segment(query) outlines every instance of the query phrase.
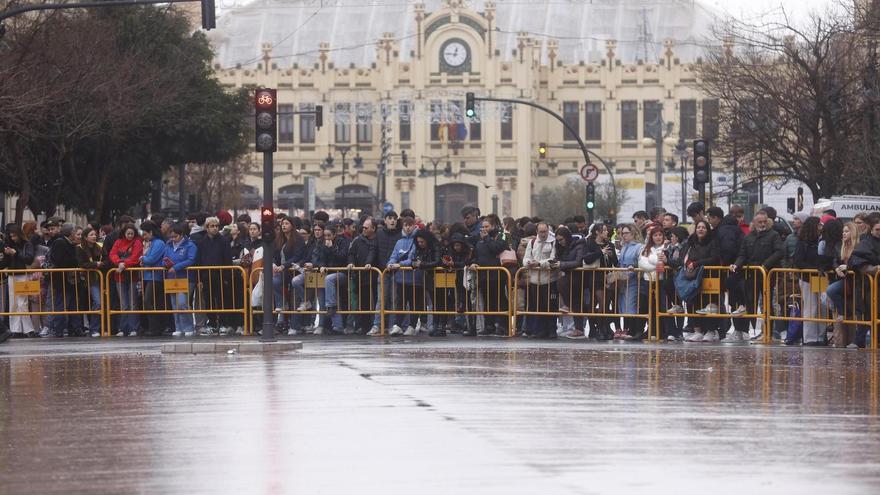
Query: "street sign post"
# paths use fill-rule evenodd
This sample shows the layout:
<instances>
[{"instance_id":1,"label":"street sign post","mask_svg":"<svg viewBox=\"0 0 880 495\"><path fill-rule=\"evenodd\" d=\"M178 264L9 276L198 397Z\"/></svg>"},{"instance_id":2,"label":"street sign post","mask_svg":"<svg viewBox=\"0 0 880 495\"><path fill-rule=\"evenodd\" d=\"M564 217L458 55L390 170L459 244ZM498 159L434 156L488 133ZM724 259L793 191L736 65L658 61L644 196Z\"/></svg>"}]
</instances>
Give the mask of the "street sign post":
<instances>
[{"instance_id":1,"label":"street sign post","mask_svg":"<svg viewBox=\"0 0 880 495\"><path fill-rule=\"evenodd\" d=\"M580 170L580 175L584 181L592 183L598 177L599 171L597 167L591 163L586 163Z\"/></svg>"}]
</instances>

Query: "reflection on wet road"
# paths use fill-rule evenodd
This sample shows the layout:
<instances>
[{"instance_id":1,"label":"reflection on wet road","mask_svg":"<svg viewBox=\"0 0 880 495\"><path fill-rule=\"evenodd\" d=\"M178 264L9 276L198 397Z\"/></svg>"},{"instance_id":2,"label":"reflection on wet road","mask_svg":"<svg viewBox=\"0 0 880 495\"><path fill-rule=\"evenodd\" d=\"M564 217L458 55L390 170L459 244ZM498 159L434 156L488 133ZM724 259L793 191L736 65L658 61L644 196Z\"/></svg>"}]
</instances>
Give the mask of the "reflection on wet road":
<instances>
[{"instance_id":1,"label":"reflection on wet road","mask_svg":"<svg viewBox=\"0 0 880 495\"><path fill-rule=\"evenodd\" d=\"M872 493L880 487L880 354L822 349L514 342L486 341L305 340L304 351L275 357L240 355L160 355L155 341L85 343L20 341L0 347L0 493L456 493L644 493L650 487L661 492L764 493Z\"/></svg>"}]
</instances>

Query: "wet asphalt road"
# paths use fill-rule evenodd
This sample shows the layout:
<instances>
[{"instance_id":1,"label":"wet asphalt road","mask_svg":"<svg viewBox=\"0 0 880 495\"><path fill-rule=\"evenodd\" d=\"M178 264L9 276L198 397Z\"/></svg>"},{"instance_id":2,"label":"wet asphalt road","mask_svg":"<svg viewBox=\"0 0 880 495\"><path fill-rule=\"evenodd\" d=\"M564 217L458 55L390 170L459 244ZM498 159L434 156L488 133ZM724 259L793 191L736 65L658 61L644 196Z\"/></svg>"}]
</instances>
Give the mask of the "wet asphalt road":
<instances>
[{"instance_id":1,"label":"wet asphalt road","mask_svg":"<svg viewBox=\"0 0 880 495\"><path fill-rule=\"evenodd\" d=\"M672 493L754 494L809 493L877 493L880 488L880 353L813 348L662 344L610 344L489 339L387 339L306 337L304 350L280 356L234 355L161 355L157 340L20 340L0 346L0 494L97 493L511 494Z\"/></svg>"}]
</instances>

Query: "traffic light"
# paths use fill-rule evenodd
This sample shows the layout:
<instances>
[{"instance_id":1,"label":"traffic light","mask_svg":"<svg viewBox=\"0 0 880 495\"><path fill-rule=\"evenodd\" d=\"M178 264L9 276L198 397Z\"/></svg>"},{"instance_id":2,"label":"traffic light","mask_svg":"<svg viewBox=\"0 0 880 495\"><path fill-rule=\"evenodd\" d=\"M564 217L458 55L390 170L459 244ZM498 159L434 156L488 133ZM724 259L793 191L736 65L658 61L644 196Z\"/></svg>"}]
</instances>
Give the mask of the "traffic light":
<instances>
[{"instance_id":1,"label":"traffic light","mask_svg":"<svg viewBox=\"0 0 880 495\"><path fill-rule=\"evenodd\" d=\"M586 210L590 211L594 210L595 206L595 187L593 183L588 183L586 187Z\"/></svg>"},{"instance_id":2,"label":"traffic light","mask_svg":"<svg viewBox=\"0 0 880 495\"><path fill-rule=\"evenodd\" d=\"M709 143L707 140L699 139L694 141L693 147L694 155L694 160L693 164L694 170L693 187L698 190L702 189L710 179L711 161Z\"/></svg>"},{"instance_id":3,"label":"traffic light","mask_svg":"<svg viewBox=\"0 0 880 495\"><path fill-rule=\"evenodd\" d=\"M321 105L316 105L315 108L315 124L317 129L320 129L323 125L323 106Z\"/></svg>"},{"instance_id":4,"label":"traffic light","mask_svg":"<svg viewBox=\"0 0 880 495\"><path fill-rule=\"evenodd\" d=\"M261 210L261 228L262 240L266 243L273 242L275 233L275 215L274 210L270 207L264 207Z\"/></svg>"},{"instance_id":5,"label":"traffic light","mask_svg":"<svg viewBox=\"0 0 880 495\"><path fill-rule=\"evenodd\" d=\"M408 167L408 157L405 151L402 151L401 154L401 160L402 164L404 167Z\"/></svg>"},{"instance_id":6,"label":"traffic light","mask_svg":"<svg viewBox=\"0 0 880 495\"><path fill-rule=\"evenodd\" d=\"M798 186L797 191L796 211L803 211L804 206L803 202L804 198L804 194L803 187Z\"/></svg>"},{"instance_id":7,"label":"traffic light","mask_svg":"<svg viewBox=\"0 0 880 495\"><path fill-rule=\"evenodd\" d=\"M277 102L275 89L260 88L255 91L255 146L257 152L273 152L277 151Z\"/></svg>"},{"instance_id":8,"label":"traffic light","mask_svg":"<svg viewBox=\"0 0 880 495\"><path fill-rule=\"evenodd\" d=\"M468 118L475 118L475 104L474 93L468 92L466 95L466 106L465 113Z\"/></svg>"},{"instance_id":9,"label":"traffic light","mask_svg":"<svg viewBox=\"0 0 880 495\"><path fill-rule=\"evenodd\" d=\"M208 30L214 29L216 27L215 4L215 0L201 0L202 26L203 29Z\"/></svg>"},{"instance_id":10,"label":"traffic light","mask_svg":"<svg viewBox=\"0 0 880 495\"><path fill-rule=\"evenodd\" d=\"M543 143L539 143L538 150L540 160L541 159L546 159L547 155L547 148L546 143L541 142Z\"/></svg>"}]
</instances>

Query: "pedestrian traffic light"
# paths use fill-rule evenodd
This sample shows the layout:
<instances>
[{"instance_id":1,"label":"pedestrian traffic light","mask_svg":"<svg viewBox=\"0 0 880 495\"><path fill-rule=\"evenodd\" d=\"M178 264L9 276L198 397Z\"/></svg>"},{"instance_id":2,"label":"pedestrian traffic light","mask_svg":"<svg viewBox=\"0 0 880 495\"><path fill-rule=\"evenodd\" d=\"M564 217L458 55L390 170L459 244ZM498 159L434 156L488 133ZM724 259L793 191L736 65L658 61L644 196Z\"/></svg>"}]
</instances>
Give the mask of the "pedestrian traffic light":
<instances>
[{"instance_id":1,"label":"pedestrian traffic light","mask_svg":"<svg viewBox=\"0 0 880 495\"><path fill-rule=\"evenodd\" d=\"M588 183L586 187L586 211L592 211L595 207L595 187L593 183Z\"/></svg>"},{"instance_id":2,"label":"pedestrian traffic light","mask_svg":"<svg viewBox=\"0 0 880 495\"><path fill-rule=\"evenodd\" d=\"M315 124L317 129L320 129L323 125L323 106L321 105L316 105L315 108Z\"/></svg>"},{"instance_id":3,"label":"pedestrian traffic light","mask_svg":"<svg viewBox=\"0 0 880 495\"><path fill-rule=\"evenodd\" d=\"M707 140L699 139L694 141L693 147L694 157L694 170L693 187L698 190L702 189L710 179L711 161L709 143Z\"/></svg>"},{"instance_id":4,"label":"pedestrian traffic light","mask_svg":"<svg viewBox=\"0 0 880 495\"><path fill-rule=\"evenodd\" d=\"M275 233L275 214L273 208L264 206L261 210L261 228L262 240L265 242L273 242Z\"/></svg>"},{"instance_id":5,"label":"pedestrian traffic light","mask_svg":"<svg viewBox=\"0 0 880 495\"><path fill-rule=\"evenodd\" d=\"M539 155L540 159L546 159L547 153L547 148L545 143L539 143L538 150Z\"/></svg>"},{"instance_id":6,"label":"pedestrian traffic light","mask_svg":"<svg viewBox=\"0 0 880 495\"><path fill-rule=\"evenodd\" d=\"M408 167L408 157L405 151L402 151L401 154L401 160L402 164L404 167Z\"/></svg>"},{"instance_id":7,"label":"pedestrian traffic light","mask_svg":"<svg viewBox=\"0 0 880 495\"><path fill-rule=\"evenodd\" d=\"M468 118L475 118L475 106L474 93L468 92L466 95L466 108L465 113Z\"/></svg>"},{"instance_id":8,"label":"pedestrian traffic light","mask_svg":"<svg viewBox=\"0 0 880 495\"><path fill-rule=\"evenodd\" d=\"M255 92L255 146L257 152L273 152L277 151L277 102L275 89L259 88Z\"/></svg>"},{"instance_id":9,"label":"pedestrian traffic light","mask_svg":"<svg viewBox=\"0 0 880 495\"><path fill-rule=\"evenodd\" d=\"M215 0L201 0L202 26L203 29L208 30L214 29L216 27L215 4Z\"/></svg>"}]
</instances>

